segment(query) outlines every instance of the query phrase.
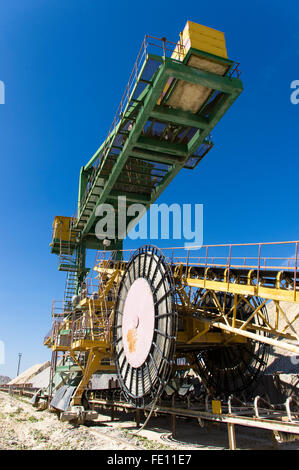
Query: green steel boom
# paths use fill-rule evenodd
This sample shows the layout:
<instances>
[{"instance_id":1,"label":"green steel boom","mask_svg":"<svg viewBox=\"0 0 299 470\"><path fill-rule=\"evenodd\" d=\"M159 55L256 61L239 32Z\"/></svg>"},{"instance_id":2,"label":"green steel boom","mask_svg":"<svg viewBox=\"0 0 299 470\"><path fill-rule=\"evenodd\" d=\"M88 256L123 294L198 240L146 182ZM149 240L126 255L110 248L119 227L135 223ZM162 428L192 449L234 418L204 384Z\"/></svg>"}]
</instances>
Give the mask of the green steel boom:
<instances>
[{"instance_id":1,"label":"green steel boom","mask_svg":"<svg viewBox=\"0 0 299 470\"><path fill-rule=\"evenodd\" d=\"M142 69L136 81L135 90L140 83L147 83L144 89L137 99L132 97L137 93L133 90L121 118L114 131L107 139L89 163L82 168L80 176L78 218L76 228L80 229L84 237L88 238L88 234L94 234L94 227L96 219L95 212L98 205L108 202L113 205L118 196L125 195L128 201L139 202L149 208L181 169L188 166L188 162L193 158L197 163L210 148L211 143L207 138L214 127L239 95L243 88L240 79L227 76L220 76L207 71L197 70L185 65L190 54L199 52L190 49L183 62L178 62L170 58L151 55L146 56ZM204 86L222 94L221 99L215 100L207 118L205 107L196 114L190 112L170 108L162 103L157 106L157 101L170 77L190 83ZM125 166L128 161L139 170L149 162L153 169L159 170L164 169L160 173L157 184L148 186L139 183L137 188L131 184L131 188L127 188L127 182ZM165 138L168 126L175 126L176 136L188 129L192 137L179 140L175 142ZM146 129L146 125L153 122L164 124L164 137L162 134L157 138L150 137ZM156 70L150 78L145 81L143 77L149 63L156 64ZM94 168L97 169L92 183L87 191L88 178ZM132 120L132 129L128 132L127 127ZM199 157L196 153L197 148L203 152ZM100 162L97 168L93 166L100 157Z\"/></svg>"},{"instance_id":2,"label":"green steel boom","mask_svg":"<svg viewBox=\"0 0 299 470\"><path fill-rule=\"evenodd\" d=\"M171 57L167 57L168 43L165 39L159 40L146 36L140 51L124 95L106 140L86 165L81 168L79 186L77 217L72 219L70 240L68 244L53 235L52 252L60 254L59 270L76 272L76 290L86 275L85 260L86 248L103 249L103 241L96 238L95 229L97 219L96 208L103 204L111 204L117 213L118 197L125 196L128 203L141 203L147 211L182 168L193 169L213 146L210 134L218 122L241 93L243 89L236 63L228 59L225 54L221 56L193 47L191 41L187 51L182 42L173 45ZM110 249L120 250L125 233L111 241ZM149 45L161 47L163 55L149 53ZM116 234L118 229L116 220ZM127 220L128 224L133 218Z\"/></svg>"}]
</instances>

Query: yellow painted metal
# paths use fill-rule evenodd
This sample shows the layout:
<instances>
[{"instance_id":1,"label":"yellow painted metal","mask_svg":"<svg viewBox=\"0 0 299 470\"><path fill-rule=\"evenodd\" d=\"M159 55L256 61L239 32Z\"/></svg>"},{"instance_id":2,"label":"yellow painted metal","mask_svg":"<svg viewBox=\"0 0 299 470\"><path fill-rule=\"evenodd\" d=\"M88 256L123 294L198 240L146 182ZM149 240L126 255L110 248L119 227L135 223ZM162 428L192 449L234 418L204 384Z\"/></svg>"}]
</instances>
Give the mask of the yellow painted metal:
<instances>
[{"instance_id":1,"label":"yellow painted metal","mask_svg":"<svg viewBox=\"0 0 299 470\"><path fill-rule=\"evenodd\" d=\"M235 282L234 283L230 282L230 283L222 281L215 281L204 278L203 279L189 278L185 278L185 284L191 287L202 288L208 289L214 291L226 292L228 293L255 296L271 300L283 301L299 303L299 299L294 296L293 290L289 290L281 288L277 288L265 287L261 285L257 285L239 284Z\"/></svg>"},{"instance_id":2,"label":"yellow painted metal","mask_svg":"<svg viewBox=\"0 0 299 470\"><path fill-rule=\"evenodd\" d=\"M49 347L51 347L51 336L49 336L44 342L44 346Z\"/></svg>"},{"instance_id":3,"label":"yellow painted metal","mask_svg":"<svg viewBox=\"0 0 299 470\"><path fill-rule=\"evenodd\" d=\"M109 293L121 278L121 273L119 269L112 269L108 272L104 269L110 265L106 263L102 263L102 270L98 271L102 282L99 282L98 298L85 297L80 302L77 308L73 313L72 321L70 316L66 318L61 322L59 330L49 342L53 351L63 351L67 353L80 368L82 372L82 379L77 387L72 400L72 405L81 405L82 395L92 375L98 370L115 373L115 365L111 365L112 353L112 331L110 327L113 314L113 310L114 302L107 300ZM69 339L69 344L64 346L59 344L63 335L58 333L64 330L72 330L72 335ZM79 361L77 357L82 352L88 354L88 359L86 365L82 365ZM66 229L67 225L65 220L62 225L58 219L57 225L60 229L59 236L62 228ZM63 237L70 236L64 231Z\"/></svg>"},{"instance_id":4,"label":"yellow painted metal","mask_svg":"<svg viewBox=\"0 0 299 470\"><path fill-rule=\"evenodd\" d=\"M228 64L224 63L223 59L227 59L227 53L224 33L202 25L193 22L187 21L186 25L174 50L171 57L176 60L183 61L192 47L192 53L185 63L185 65L213 73L219 75L224 75L228 69ZM200 85L192 85L179 79L167 100L166 104L174 108L196 113L211 94L211 89ZM173 82L172 76L170 77L166 84L162 93L157 102L158 106L162 102ZM206 55L211 53L211 56Z\"/></svg>"},{"instance_id":5,"label":"yellow painted metal","mask_svg":"<svg viewBox=\"0 0 299 470\"><path fill-rule=\"evenodd\" d=\"M177 337L177 343L180 344L192 345L191 344L199 346L205 344L216 344L214 345L224 344L227 340L229 335L222 332L209 332L210 326L212 325L208 324L206 333L199 334L192 337L185 331L181 332L178 332ZM234 335L236 336L230 337L231 341L230 342L235 344L238 343L246 343L247 339L239 335Z\"/></svg>"},{"instance_id":6,"label":"yellow painted metal","mask_svg":"<svg viewBox=\"0 0 299 470\"><path fill-rule=\"evenodd\" d=\"M71 230L71 222L75 219L71 217L59 216L55 216L53 223L53 240L70 241L72 237Z\"/></svg>"},{"instance_id":7,"label":"yellow painted metal","mask_svg":"<svg viewBox=\"0 0 299 470\"><path fill-rule=\"evenodd\" d=\"M260 331L260 332L269 333L269 332L274 335L278 336L282 339L287 339L291 341L296 341L296 337L295 336L278 329L268 323L268 326L263 326L253 323L251 323L246 326L246 330L249 331L251 330L255 332ZM235 328L238 329L239 333L242 334L242 330L244 330L245 329L241 327L244 325L244 322L237 319ZM211 326L215 324L214 323L208 320L211 325ZM226 323L227 325L232 326L228 321ZM231 336L229 342L234 337L232 336Z\"/></svg>"},{"instance_id":8,"label":"yellow painted metal","mask_svg":"<svg viewBox=\"0 0 299 470\"><path fill-rule=\"evenodd\" d=\"M89 353L86 368L84 369L82 378L80 382L72 399L72 405L80 405L81 401L82 395L93 373L97 371L100 367L100 362L104 355L103 353L97 350L91 349Z\"/></svg>"},{"instance_id":9,"label":"yellow painted metal","mask_svg":"<svg viewBox=\"0 0 299 470\"><path fill-rule=\"evenodd\" d=\"M278 315L281 314L286 322L286 326L283 331L284 331L289 328L291 329L299 344L299 337L293 325L293 324L296 320L298 317L298 313L290 322L289 320L282 308L279 302L275 301L276 307L277 309L278 307Z\"/></svg>"},{"instance_id":10,"label":"yellow painted metal","mask_svg":"<svg viewBox=\"0 0 299 470\"><path fill-rule=\"evenodd\" d=\"M232 326L225 324L221 322L210 322L213 326L227 331L233 334L242 335L250 339L261 341L267 344L278 347L282 349L287 351L292 352L298 355L299 353L299 346L294 345L286 342L280 341L253 333L246 330L242 330L239 328L233 328ZM279 332L278 335L279 337Z\"/></svg>"},{"instance_id":11,"label":"yellow painted metal","mask_svg":"<svg viewBox=\"0 0 299 470\"><path fill-rule=\"evenodd\" d=\"M221 401L217 400L212 400L212 413L215 414L222 414Z\"/></svg>"},{"instance_id":12,"label":"yellow painted metal","mask_svg":"<svg viewBox=\"0 0 299 470\"><path fill-rule=\"evenodd\" d=\"M62 346L55 343L55 344L52 345L51 350L54 351L69 351L70 347L68 346Z\"/></svg>"},{"instance_id":13,"label":"yellow painted metal","mask_svg":"<svg viewBox=\"0 0 299 470\"><path fill-rule=\"evenodd\" d=\"M193 316L197 310L197 303L191 302L191 289L187 294L185 280L182 276L182 269L178 268L176 271L176 291L180 299L181 305L177 306L179 314L184 320L184 326L183 330L179 330L177 336L177 341L178 345L183 344L189 345L216 344L225 344L229 337L231 342L236 343L244 343L248 340L243 336L235 335L233 337L222 331L210 331L211 323L205 320ZM218 301L217 297L215 295L215 301L217 304L218 309L220 312L222 308ZM235 303L235 308L237 305L237 300Z\"/></svg>"},{"instance_id":14,"label":"yellow painted metal","mask_svg":"<svg viewBox=\"0 0 299 470\"><path fill-rule=\"evenodd\" d=\"M176 289L181 304L178 309L179 315L184 316L185 326L184 331L178 333L178 342L185 342L190 345L207 343L212 344L220 343L225 346L234 342L248 341L253 339L294 353L299 353L299 337L294 326L295 321L299 318L299 312L294 313L293 318L289 318L285 313L280 303L281 300L297 304L299 303L293 288L289 289L283 284L283 273L278 271L272 287L265 287L263 276L256 284L254 272L248 271L247 283L239 283L237 275L230 279L229 269L224 269L222 279L213 280L213 274L210 267L205 269L200 278L194 276L195 272L192 267L187 267L182 263L175 267L174 274ZM237 318L237 309L240 302L248 304L252 310L246 321ZM264 309L270 300L274 302L276 309L274 317L267 318ZM212 310L206 310L202 303L207 294L212 301L214 305ZM233 296L232 306L228 311L225 305L226 295ZM190 323L190 319L195 314L198 322ZM192 289L194 294L192 303L190 303L190 293ZM219 292L224 293L219 298ZM283 322L284 326L278 327ZM225 335L218 334L222 331Z\"/></svg>"},{"instance_id":15,"label":"yellow painted metal","mask_svg":"<svg viewBox=\"0 0 299 470\"><path fill-rule=\"evenodd\" d=\"M224 58L228 58L226 46L225 36L223 32L189 21L187 21L184 29L180 36L180 40L172 56L174 58L178 60L181 58L182 50L185 56L188 52L191 47L192 48L206 52Z\"/></svg>"},{"instance_id":16,"label":"yellow painted metal","mask_svg":"<svg viewBox=\"0 0 299 470\"><path fill-rule=\"evenodd\" d=\"M93 304L95 308L100 310L103 306L103 298L95 299L91 299L88 297L86 297L82 299L79 304L80 308L80 310L87 310L89 309L91 304ZM113 308L114 304L114 302L105 300L105 303L108 308Z\"/></svg>"},{"instance_id":17,"label":"yellow painted metal","mask_svg":"<svg viewBox=\"0 0 299 470\"><path fill-rule=\"evenodd\" d=\"M238 300L238 295L235 295L234 297L233 314L233 319L232 326L235 327L236 319L237 310Z\"/></svg>"},{"instance_id":18,"label":"yellow painted metal","mask_svg":"<svg viewBox=\"0 0 299 470\"><path fill-rule=\"evenodd\" d=\"M251 340L263 342L299 355L299 336L296 332L294 325L299 313L289 320L279 302L283 300L299 304L293 289L286 288L283 282L283 273L278 272L274 278L273 287L265 287L262 275L257 283L255 270L247 272L247 279L241 276L242 284L237 276L232 277L228 269L224 267L222 276L215 281L210 267L200 271L200 276L193 266L187 266L182 263L172 267L176 291L179 301L176 306L179 318L179 328L177 334L177 343L176 358L185 357L191 365L193 356L187 356L191 352L206 346L227 346L231 344L241 344ZM68 351L73 358L80 352L88 352L88 363L82 367L83 375L82 380L74 396L73 404L80 404L84 389L95 370L111 370L111 365L102 363L102 359L112 359L112 332L114 300L106 300L118 284L124 272L125 263L111 263L103 261L95 267L99 280L99 288L96 299L89 297L82 299L78 307L78 313L81 312L79 328L76 330L68 317L61 325L61 330L72 329L77 335L69 347L52 344L52 350ZM244 321L238 319L238 304L246 302L253 309ZM269 320L265 314L264 308L269 300L273 300L276 308L274 318ZM227 294L232 300L230 308L225 307ZM212 307L205 307L204 299L208 295L208 301ZM279 328L281 317L286 322ZM220 414L215 402L215 413Z\"/></svg>"},{"instance_id":19,"label":"yellow painted metal","mask_svg":"<svg viewBox=\"0 0 299 470\"><path fill-rule=\"evenodd\" d=\"M81 370L83 373L84 371L84 369L80 363L77 359L76 356L73 351L70 351L70 356Z\"/></svg>"},{"instance_id":20,"label":"yellow painted metal","mask_svg":"<svg viewBox=\"0 0 299 470\"><path fill-rule=\"evenodd\" d=\"M176 265L174 272L174 278L176 285L176 291L180 299L181 304L178 308L179 314L184 317L184 331L178 331L177 339L178 343L193 344L213 343L215 344L240 343L252 338L268 343L263 333L269 333L276 338L271 343L293 352L299 350L288 344L278 340L278 338L285 340L296 341L298 337L292 324L299 315L292 320L284 328L278 329L278 319L279 315L288 321L278 301L285 301L299 303L299 299L294 294L293 290L285 289L280 281L283 277L281 272L277 272L277 280L274 287L265 287L262 282L254 285L253 280L254 271L248 271L247 284L240 284L236 279L232 282L229 278L228 269L224 270L223 280L216 281L208 279L210 267L206 269L203 278L199 279L192 276L192 267L187 268L183 265ZM197 288L199 294L203 288L205 293L197 296L200 303L208 292L212 295L218 314L215 319L199 319L192 316L198 308L198 302L190 303L190 293L187 288ZM237 307L240 301L249 302L248 298L259 297L262 302L257 306L245 323L237 319ZM234 295L233 306L228 314L224 315L224 308L219 302L216 292L222 292ZM273 324L265 319L262 313L262 309L270 299L276 304L276 317ZM220 332L208 331L215 326L221 317L223 322L219 328ZM264 327L253 322L255 317L261 317ZM119 270L119 275L123 275L123 265ZM113 269L109 269L109 273L113 275ZM96 270L101 273L101 267ZM285 331L288 326L289 332ZM231 317L231 321L227 318Z\"/></svg>"},{"instance_id":21,"label":"yellow painted metal","mask_svg":"<svg viewBox=\"0 0 299 470\"><path fill-rule=\"evenodd\" d=\"M103 341L98 339L97 340L87 339L81 339L74 341L71 346L72 351L87 351L87 350L96 348L100 350L100 349L104 349L105 351L110 348L109 347L109 343L107 341Z\"/></svg>"},{"instance_id":22,"label":"yellow painted metal","mask_svg":"<svg viewBox=\"0 0 299 470\"><path fill-rule=\"evenodd\" d=\"M112 276L116 270L121 277L124 273L125 267L125 263L123 263L121 262L116 264L113 268L108 265L107 267L105 262L102 262L99 266L95 266L94 269L94 271L98 272L98 273L103 275L104 274L107 276Z\"/></svg>"}]
</instances>

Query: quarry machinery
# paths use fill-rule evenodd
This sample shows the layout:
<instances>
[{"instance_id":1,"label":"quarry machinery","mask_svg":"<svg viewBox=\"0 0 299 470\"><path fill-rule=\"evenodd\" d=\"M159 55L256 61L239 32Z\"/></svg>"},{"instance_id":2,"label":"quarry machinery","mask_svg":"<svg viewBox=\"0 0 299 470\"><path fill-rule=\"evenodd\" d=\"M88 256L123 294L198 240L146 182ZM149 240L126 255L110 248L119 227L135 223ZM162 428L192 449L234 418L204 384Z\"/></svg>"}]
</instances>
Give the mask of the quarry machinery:
<instances>
[{"instance_id":1,"label":"quarry machinery","mask_svg":"<svg viewBox=\"0 0 299 470\"><path fill-rule=\"evenodd\" d=\"M137 409L150 406L162 397L168 399L179 390L187 374L194 398L204 394L217 397L243 393L251 389L267 366L268 346L276 346L295 354L299 353L299 338L295 328L298 315L288 318L279 302L298 303L297 242L285 244L230 245L161 249L149 244L131 252L122 248L125 235L116 222L116 237L100 237L96 234L99 211L103 204L110 204L117 213L119 198L125 198L128 202L142 204L147 211L180 170L194 169L213 146L211 132L243 90L238 64L227 57L224 33L189 21L176 43L146 35L122 99L106 139L87 164L81 168L77 214L73 217L54 217L51 251L59 256L59 270L67 273L64 300L52 308L53 326L43 343L53 350L50 383L44 394L52 407L63 412L65 417L77 415L81 420L88 407L86 392L91 378L97 371L106 376L106 388L116 390ZM86 252L89 248L98 251L93 270L86 267ZM275 305L275 316L270 317L266 309L270 301ZM132 226L138 222L132 215L126 222ZM287 247L293 250L291 256L285 254ZM192 380L188 374L191 369L195 375ZM271 248L271 256L262 254ZM272 256L277 247L279 255Z\"/></svg>"}]
</instances>

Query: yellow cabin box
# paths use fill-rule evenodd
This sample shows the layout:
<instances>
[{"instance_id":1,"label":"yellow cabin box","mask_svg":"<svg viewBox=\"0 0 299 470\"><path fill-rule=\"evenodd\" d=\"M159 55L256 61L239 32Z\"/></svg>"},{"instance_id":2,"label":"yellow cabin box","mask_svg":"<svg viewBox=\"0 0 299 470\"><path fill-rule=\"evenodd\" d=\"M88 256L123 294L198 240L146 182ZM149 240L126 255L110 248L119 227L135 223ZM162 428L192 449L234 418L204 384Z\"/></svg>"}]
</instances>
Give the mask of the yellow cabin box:
<instances>
[{"instance_id":1,"label":"yellow cabin box","mask_svg":"<svg viewBox=\"0 0 299 470\"><path fill-rule=\"evenodd\" d=\"M54 218L53 225L53 243L55 240L70 241L71 239L71 221L75 219L71 217L61 216L57 216Z\"/></svg>"},{"instance_id":2,"label":"yellow cabin box","mask_svg":"<svg viewBox=\"0 0 299 470\"><path fill-rule=\"evenodd\" d=\"M228 59L226 47L225 37L224 33L208 27L188 21L184 29L182 35L182 39L184 48L187 52L190 48L190 47L201 50L208 53Z\"/></svg>"},{"instance_id":3,"label":"yellow cabin box","mask_svg":"<svg viewBox=\"0 0 299 470\"><path fill-rule=\"evenodd\" d=\"M189 21L187 21L185 28L180 34L180 40L177 44L171 57L176 60L184 61L185 65L222 76L224 76L231 65L227 55L225 36L223 32ZM157 104L163 103L175 109L197 113L209 98L213 90L202 85L193 84L178 80L177 83L170 77L162 93L157 102ZM191 55L188 53L192 47Z\"/></svg>"},{"instance_id":4,"label":"yellow cabin box","mask_svg":"<svg viewBox=\"0 0 299 470\"><path fill-rule=\"evenodd\" d=\"M228 58L224 33L208 27L189 21L188 20L182 33L180 33L180 40L174 52L171 57L178 60L182 60L187 54L190 48L192 48L227 59Z\"/></svg>"}]
</instances>

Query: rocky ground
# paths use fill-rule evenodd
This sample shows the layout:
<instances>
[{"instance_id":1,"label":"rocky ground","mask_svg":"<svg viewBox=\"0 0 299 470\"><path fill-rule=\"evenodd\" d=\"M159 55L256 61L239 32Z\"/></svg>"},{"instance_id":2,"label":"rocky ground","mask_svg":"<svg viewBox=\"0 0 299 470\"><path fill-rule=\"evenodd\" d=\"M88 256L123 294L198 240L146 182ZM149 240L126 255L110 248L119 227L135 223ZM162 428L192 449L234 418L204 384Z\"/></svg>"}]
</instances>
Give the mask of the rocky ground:
<instances>
[{"instance_id":1,"label":"rocky ground","mask_svg":"<svg viewBox=\"0 0 299 470\"><path fill-rule=\"evenodd\" d=\"M225 425L208 424L202 429L195 420L177 420L177 438L171 438L169 418L165 417L152 418L146 429L138 433L132 415L118 414L112 422L109 413L100 415L98 420L83 426L75 427L71 424L59 421L56 415L47 411L39 411L31 406L24 397L12 396L0 391L0 450L107 450L196 450L205 450L209 449L218 450L228 449L228 443L227 430ZM237 445L239 449L273 449L273 445L269 431L236 427ZM299 440L294 443L280 444L279 449L299 449Z\"/></svg>"},{"instance_id":2,"label":"rocky ground","mask_svg":"<svg viewBox=\"0 0 299 470\"><path fill-rule=\"evenodd\" d=\"M122 437L116 429L107 429L100 433L96 426L89 427L85 426L76 427L66 422L60 422L55 414L45 411L39 411L33 407L26 399L15 396L11 397L6 393L0 391L0 450L10 449L23 450L47 449L60 450L71 450L76 449L80 450L95 449L118 449L120 450L136 448L131 439L122 439Z\"/></svg>"}]
</instances>

